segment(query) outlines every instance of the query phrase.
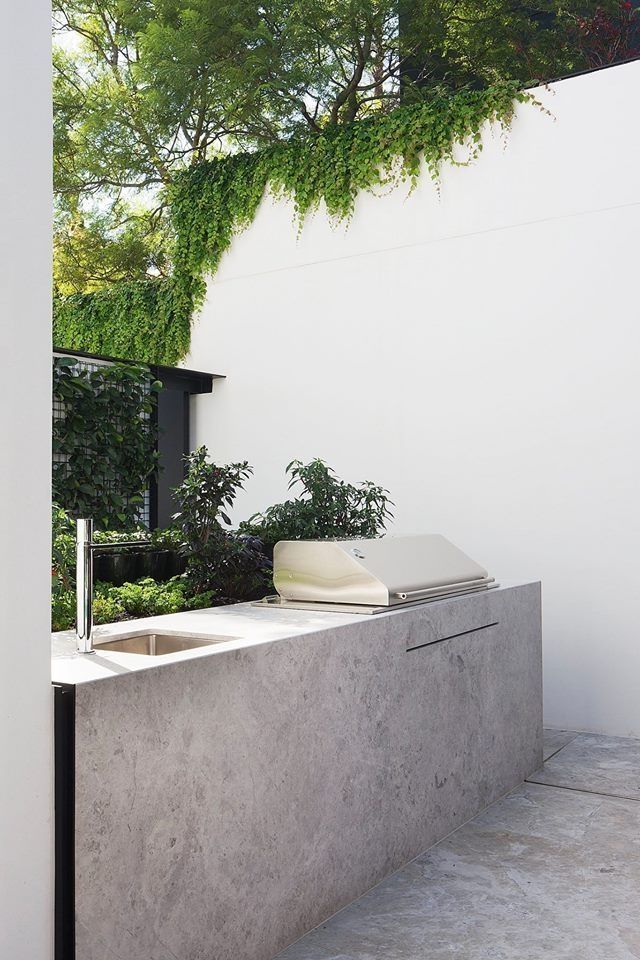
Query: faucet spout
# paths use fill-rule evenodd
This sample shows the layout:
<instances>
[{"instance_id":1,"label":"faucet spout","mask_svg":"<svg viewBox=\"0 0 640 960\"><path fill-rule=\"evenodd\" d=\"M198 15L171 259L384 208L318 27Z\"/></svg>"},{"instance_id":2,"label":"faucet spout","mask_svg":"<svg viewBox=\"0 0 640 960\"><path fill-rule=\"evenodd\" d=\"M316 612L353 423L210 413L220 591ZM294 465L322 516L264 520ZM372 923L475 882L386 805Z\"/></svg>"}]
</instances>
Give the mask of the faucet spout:
<instances>
[{"instance_id":1,"label":"faucet spout","mask_svg":"<svg viewBox=\"0 0 640 960\"><path fill-rule=\"evenodd\" d=\"M139 546L139 540L94 543L93 539L94 519L77 519L76 524L76 648L78 653L89 654L95 653L92 642L93 622L93 556L95 552L107 552L112 549L119 549Z\"/></svg>"}]
</instances>

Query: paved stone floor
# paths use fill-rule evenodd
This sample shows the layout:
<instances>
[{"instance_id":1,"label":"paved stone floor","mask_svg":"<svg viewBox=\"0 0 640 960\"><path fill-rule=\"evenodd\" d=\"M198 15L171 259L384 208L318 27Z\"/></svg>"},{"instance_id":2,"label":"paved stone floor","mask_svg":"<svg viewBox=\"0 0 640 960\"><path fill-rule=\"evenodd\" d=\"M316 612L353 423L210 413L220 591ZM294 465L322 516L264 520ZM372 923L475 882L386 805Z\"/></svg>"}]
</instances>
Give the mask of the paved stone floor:
<instances>
[{"instance_id":1,"label":"paved stone floor","mask_svg":"<svg viewBox=\"0 0 640 960\"><path fill-rule=\"evenodd\" d=\"M278 960L640 960L640 741L547 730L544 766L516 789L278 956Z\"/></svg>"}]
</instances>

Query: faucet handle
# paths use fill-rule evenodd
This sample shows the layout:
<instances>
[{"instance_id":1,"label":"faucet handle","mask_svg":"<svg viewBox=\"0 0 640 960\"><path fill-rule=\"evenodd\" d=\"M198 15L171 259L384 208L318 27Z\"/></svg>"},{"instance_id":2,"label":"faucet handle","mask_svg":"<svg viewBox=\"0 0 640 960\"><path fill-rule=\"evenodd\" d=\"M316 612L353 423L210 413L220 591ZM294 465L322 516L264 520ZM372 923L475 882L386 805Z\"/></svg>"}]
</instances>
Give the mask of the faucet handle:
<instances>
[{"instance_id":1,"label":"faucet handle","mask_svg":"<svg viewBox=\"0 0 640 960\"><path fill-rule=\"evenodd\" d=\"M76 520L76 543L87 543L91 544L93 539L93 519L89 518Z\"/></svg>"}]
</instances>

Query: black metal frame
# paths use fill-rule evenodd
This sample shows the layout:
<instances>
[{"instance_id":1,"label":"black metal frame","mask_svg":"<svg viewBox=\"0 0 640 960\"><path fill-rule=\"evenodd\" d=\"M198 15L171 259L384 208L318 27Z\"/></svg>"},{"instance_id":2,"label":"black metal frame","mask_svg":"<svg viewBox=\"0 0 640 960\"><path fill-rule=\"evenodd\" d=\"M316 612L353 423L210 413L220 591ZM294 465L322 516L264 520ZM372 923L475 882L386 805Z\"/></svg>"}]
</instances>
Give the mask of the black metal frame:
<instances>
[{"instance_id":1,"label":"black metal frame","mask_svg":"<svg viewBox=\"0 0 640 960\"><path fill-rule=\"evenodd\" d=\"M54 949L55 960L75 960L75 736L75 686L54 684L54 850L55 854Z\"/></svg>"},{"instance_id":2,"label":"black metal frame","mask_svg":"<svg viewBox=\"0 0 640 960\"><path fill-rule=\"evenodd\" d=\"M158 527L158 498L159 494L158 485L158 472L155 470L149 482L149 526L152 531ZM157 405L153 405L151 416L151 421L156 439L156 452L158 446L159 426Z\"/></svg>"},{"instance_id":3,"label":"black metal frame","mask_svg":"<svg viewBox=\"0 0 640 960\"><path fill-rule=\"evenodd\" d=\"M224 375L149 363L144 363L157 379L161 380L168 389L175 389L182 386L189 394L208 393L212 392L213 380L225 379ZM120 358L103 355L98 355L77 350L53 346L53 353L65 356L77 357L83 360L100 362L117 363L139 363L128 358Z\"/></svg>"}]
</instances>

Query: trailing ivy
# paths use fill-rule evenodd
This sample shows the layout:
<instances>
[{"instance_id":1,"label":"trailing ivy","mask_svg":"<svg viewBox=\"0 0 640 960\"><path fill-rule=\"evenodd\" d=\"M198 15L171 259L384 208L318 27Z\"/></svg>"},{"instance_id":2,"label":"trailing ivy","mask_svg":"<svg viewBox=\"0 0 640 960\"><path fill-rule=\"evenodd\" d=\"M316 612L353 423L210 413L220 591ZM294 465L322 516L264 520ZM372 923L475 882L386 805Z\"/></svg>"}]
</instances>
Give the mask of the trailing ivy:
<instances>
[{"instance_id":1,"label":"trailing ivy","mask_svg":"<svg viewBox=\"0 0 640 960\"><path fill-rule=\"evenodd\" d=\"M182 172L168 195L175 238L173 277L125 284L93 294L68 297L55 303L54 338L58 346L173 365L188 352L191 317L204 296L206 275L215 273L235 234L251 225L267 188L273 196L292 199L299 229L307 214L323 203L333 221L349 221L358 192L408 182L413 189L419 177L423 161L429 176L437 182L443 163L466 164L475 160L482 149L482 128L486 121L497 123L504 132L511 124L516 103L535 102L533 96L513 82L501 82L483 90L437 95L425 103L399 107L390 113L327 129L322 135L284 142L257 152L232 155L200 163ZM465 145L465 160L456 159L457 146Z\"/></svg>"},{"instance_id":2,"label":"trailing ivy","mask_svg":"<svg viewBox=\"0 0 640 960\"><path fill-rule=\"evenodd\" d=\"M57 347L151 363L175 364L185 355L189 347L190 321L195 304L194 292L199 284L185 275L162 279L152 279L119 284L96 292L55 298L53 316L53 342Z\"/></svg>"}]
</instances>

